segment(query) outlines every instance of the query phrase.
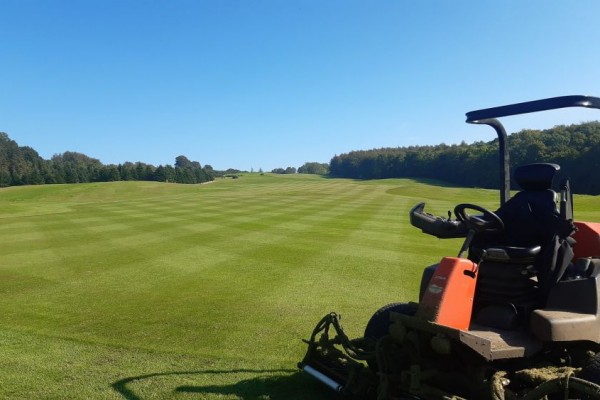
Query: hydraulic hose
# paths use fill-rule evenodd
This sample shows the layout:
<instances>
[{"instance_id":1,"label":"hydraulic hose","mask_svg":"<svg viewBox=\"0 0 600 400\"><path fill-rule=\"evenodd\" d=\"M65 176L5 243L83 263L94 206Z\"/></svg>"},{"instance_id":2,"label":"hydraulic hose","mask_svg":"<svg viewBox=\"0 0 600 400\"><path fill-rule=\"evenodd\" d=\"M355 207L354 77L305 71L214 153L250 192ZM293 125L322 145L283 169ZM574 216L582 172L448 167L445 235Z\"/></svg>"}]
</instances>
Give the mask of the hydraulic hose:
<instances>
[{"instance_id":1,"label":"hydraulic hose","mask_svg":"<svg viewBox=\"0 0 600 400\"><path fill-rule=\"evenodd\" d=\"M367 351L359 347L352 341L348 337L345 333L340 323L340 317L336 312L331 312L322 318L313 331L309 343L324 343L329 341L329 330L332 326L336 335L333 341L337 344L341 345L349 357L355 360L364 360L373 359L375 356L375 351ZM322 332L321 338L316 341L316 337Z\"/></svg>"}]
</instances>

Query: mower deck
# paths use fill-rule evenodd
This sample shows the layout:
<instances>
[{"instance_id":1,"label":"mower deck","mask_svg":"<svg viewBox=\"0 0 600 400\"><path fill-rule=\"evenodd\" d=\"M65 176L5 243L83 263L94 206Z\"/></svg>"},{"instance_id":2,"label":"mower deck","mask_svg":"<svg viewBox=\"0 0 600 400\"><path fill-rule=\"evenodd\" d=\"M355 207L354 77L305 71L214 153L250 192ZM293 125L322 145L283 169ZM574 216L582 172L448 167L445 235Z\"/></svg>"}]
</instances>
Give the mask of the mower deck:
<instances>
[{"instance_id":1,"label":"mower deck","mask_svg":"<svg viewBox=\"0 0 600 400\"><path fill-rule=\"evenodd\" d=\"M443 335L451 339L459 341L479 354L489 361L505 359L519 358L532 355L538 352L542 349L542 343L537 339L532 336L531 332L524 329L510 330L505 330L471 323L469 330L459 330L420 319L415 317L397 313L392 313L390 317L391 321L422 332L427 332L438 335Z\"/></svg>"}]
</instances>

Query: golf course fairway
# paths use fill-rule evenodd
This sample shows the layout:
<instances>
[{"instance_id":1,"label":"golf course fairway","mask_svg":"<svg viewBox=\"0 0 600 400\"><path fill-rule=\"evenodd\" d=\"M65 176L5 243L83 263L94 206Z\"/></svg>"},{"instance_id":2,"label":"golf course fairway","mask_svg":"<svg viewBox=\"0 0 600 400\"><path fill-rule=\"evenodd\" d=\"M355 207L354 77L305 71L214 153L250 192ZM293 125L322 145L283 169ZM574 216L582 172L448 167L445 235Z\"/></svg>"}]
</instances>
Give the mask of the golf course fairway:
<instances>
[{"instance_id":1,"label":"golf course fairway","mask_svg":"<svg viewBox=\"0 0 600 400\"><path fill-rule=\"evenodd\" d=\"M426 211L443 216L458 203L474 203L493 210L498 207L498 191L449 187L439 183L400 179L365 181L331 179L313 175L246 174L237 179L219 179L210 184L184 185L153 182L121 182L0 188L0 399L245 399L269 400L331 398L328 389L295 369L306 348L301 339L308 338L315 324L326 313L334 310L343 316L342 322L349 336L360 336L370 316L380 307L391 302L417 300L421 270L446 255L456 256L461 240L441 240L425 235L408 223L408 212L417 202L426 201ZM600 197L574 196L576 219L600 222Z\"/></svg>"}]
</instances>

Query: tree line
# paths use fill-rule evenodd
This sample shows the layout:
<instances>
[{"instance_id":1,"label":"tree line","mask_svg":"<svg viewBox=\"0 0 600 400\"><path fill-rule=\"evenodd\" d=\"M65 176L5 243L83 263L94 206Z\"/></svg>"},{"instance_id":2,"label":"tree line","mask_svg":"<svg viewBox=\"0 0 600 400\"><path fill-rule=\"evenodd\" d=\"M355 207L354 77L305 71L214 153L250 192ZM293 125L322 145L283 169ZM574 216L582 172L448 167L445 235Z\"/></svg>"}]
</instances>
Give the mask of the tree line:
<instances>
[{"instance_id":1,"label":"tree line","mask_svg":"<svg viewBox=\"0 0 600 400\"><path fill-rule=\"evenodd\" d=\"M140 162L126 162L117 165L111 164L105 165L97 159L89 157L84 154L69 151L55 155L49 160L43 159L33 148L26 146L20 146L14 141L10 139L6 133L0 132L0 187L24 185L97 182L138 180L183 183L190 184L201 183L214 180L213 168L208 165L202 167L198 161L191 161L183 155L176 157L174 166L168 165L155 166Z\"/></svg>"},{"instance_id":2,"label":"tree line","mask_svg":"<svg viewBox=\"0 0 600 400\"><path fill-rule=\"evenodd\" d=\"M447 145L419 146L374 149L365 151L356 151L334 156L329 163L330 175L338 177L362 179L403 178L409 177L435 179L466 187L500 188L498 152L498 139L487 142L480 141L470 144ZM572 189L575 193L600 195L600 121L565 126L561 125L548 130L524 130L509 136L508 140L511 170L520 165L537 162L554 162L561 166L558 179L569 177Z\"/></svg>"},{"instance_id":3,"label":"tree line","mask_svg":"<svg viewBox=\"0 0 600 400\"><path fill-rule=\"evenodd\" d=\"M304 174L308 174L327 175L329 172L329 164L325 163L311 162L306 162L301 166L297 169L294 167L280 168L276 168L271 171L271 173L278 174L293 174L297 173Z\"/></svg>"}]
</instances>

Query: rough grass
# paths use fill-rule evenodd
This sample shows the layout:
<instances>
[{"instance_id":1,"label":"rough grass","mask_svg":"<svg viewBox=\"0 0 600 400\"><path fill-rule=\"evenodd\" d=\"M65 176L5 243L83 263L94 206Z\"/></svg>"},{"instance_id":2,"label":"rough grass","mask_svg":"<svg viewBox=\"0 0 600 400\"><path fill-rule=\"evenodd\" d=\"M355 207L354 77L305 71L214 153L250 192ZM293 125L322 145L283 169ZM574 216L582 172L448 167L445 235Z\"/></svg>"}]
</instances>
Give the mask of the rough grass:
<instances>
[{"instance_id":1,"label":"rough grass","mask_svg":"<svg viewBox=\"0 0 600 400\"><path fill-rule=\"evenodd\" d=\"M445 255L456 255L460 241L430 238L408 224L408 210L419 201L427 201L427 211L443 215L461 201L496 208L498 192L458 188L407 180L359 181L328 179L308 175L280 176L254 174L204 185L180 185L145 182L129 182L21 187L0 189L0 398L129 399L327 399L330 393L294 368L305 350L302 341L324 313L334 310L342 314L344 326L350 335L359 336L371 314L381 306L394 301L416 300L421 269ZM598 197L576 196L576 211L589 220L600 221Z\"/></svg>"}]
</instances>

